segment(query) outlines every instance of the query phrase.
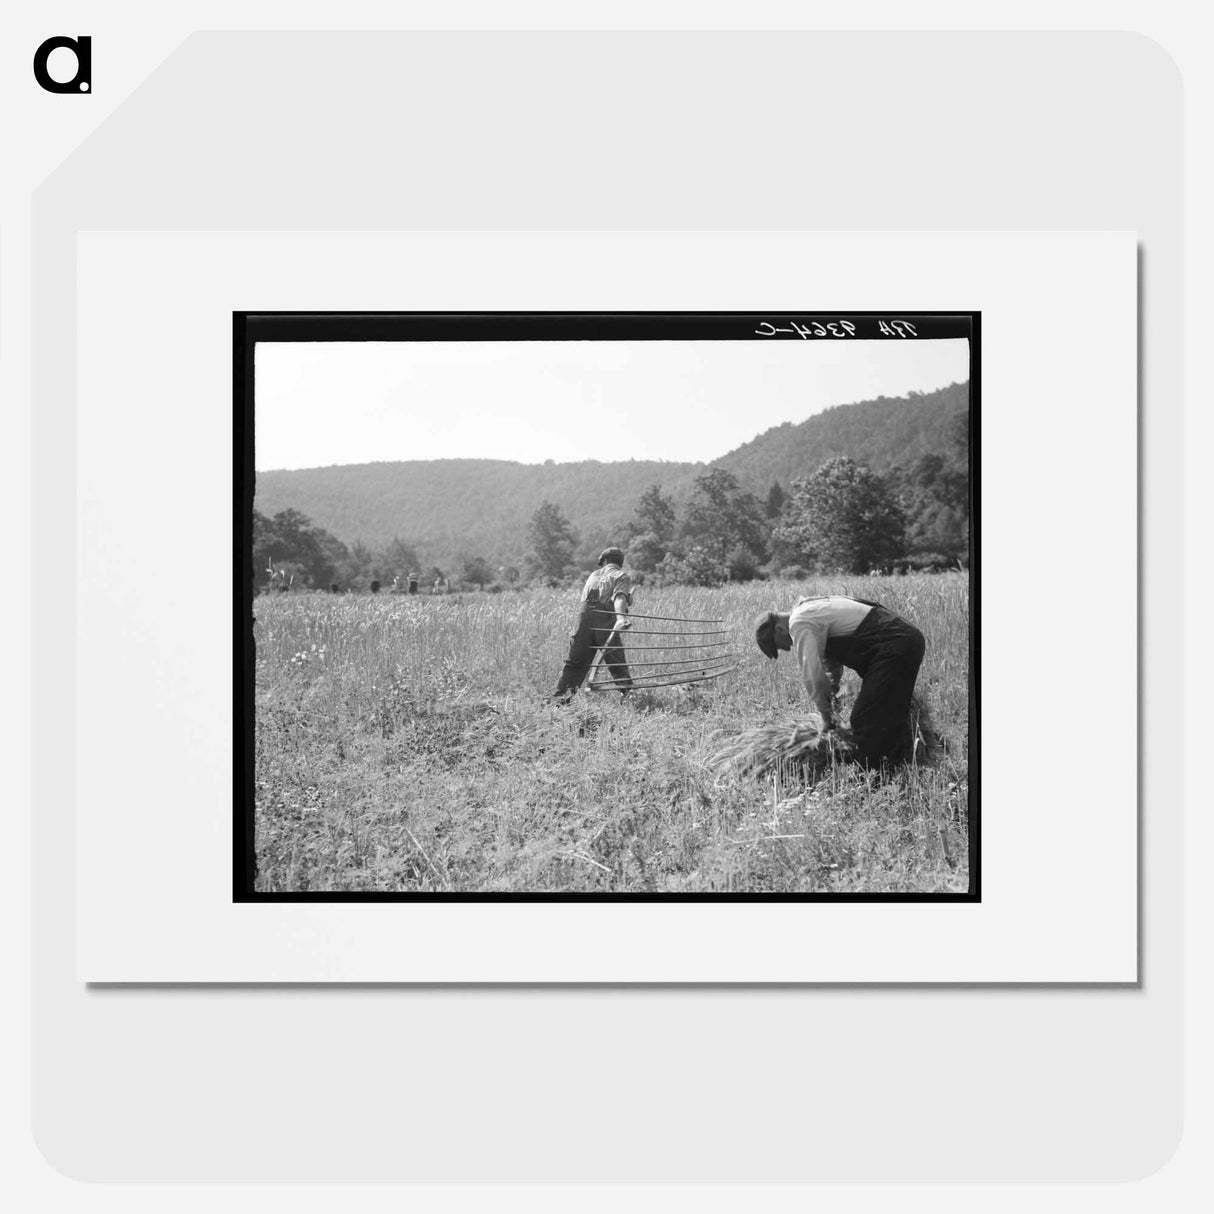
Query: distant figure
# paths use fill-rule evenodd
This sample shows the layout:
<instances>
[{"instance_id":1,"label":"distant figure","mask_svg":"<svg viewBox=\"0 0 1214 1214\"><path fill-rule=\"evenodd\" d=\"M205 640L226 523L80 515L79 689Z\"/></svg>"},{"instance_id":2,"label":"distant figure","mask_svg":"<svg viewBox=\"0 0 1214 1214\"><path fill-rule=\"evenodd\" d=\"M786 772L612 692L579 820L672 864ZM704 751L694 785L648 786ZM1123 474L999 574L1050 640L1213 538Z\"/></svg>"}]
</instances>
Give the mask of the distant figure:
<instances>
[{"instance_id":1,"label":"distant figure","mask_svg":"<svg viewBox=\"0 0 1214 1214\"><path fill-rule=\"evenodd\" d=\"M418 591L418 576L415 574L410 574L408 580L408 594L412 595L416 595Z\"/></svg>"},{"instance_id":2,"label":"distant figure","mask_svg":"<svg viewBox=\"0 0 1214 1214\"><path fill-rule=\"evenodd\" d=\"M851 712L851 729L861 762L871 766L905 761L913 755L910 713L916 679L925 651L925 638L916 626L877 603L843 596L801 597L790 614L767 611L756 620L755 641L762 652L774 661L781 650L795 652L808 696L821 715L824 729L834 727L832 696L837 693L843 665L861 675L862 685Z\"/></svg>"},{"instance_id":3,"label":"distant figure","mask_svg":"<svg viewBox=\"0 0 1214 1214\"><path fill-rule=\"evenodd\" d=\"M372 594L377 594L381 587L381 583L377 580L372 580L370 584L370 590Z\"/></svg>"},{"instance_id":4,"label":"distant figure","mask_svg":"<svg viewBox=\"0 0 1214 1214\"><path fill-rule=\"evenodd\" d=\"M432 588L432 594L441 594L446 595L449 591L449 580L443 576L438 576L434 581Z\"/></svg>"},{"instance_id":5,"label":"distant figure","mask_svg":"<svg viewBox=\"0 0 1214 1214\"><path fill-rule=\"evenodd\" d=\"M340 585L336 582L331 582L329 589L331 594L340 594Z\"/></svg>"},{"instance_id":6,"label":"distant figure","mask_svg":"<svg viewBox=\"0 0 1214 1214\"><path fill-rule=\"evenodd\" d=\"M631 578L623 569L624 553L617 547L609 547L600 554L598 568L589 575L582 590L578 623L570 638L570 648L553 698L563 703L568 701L582 684L597 652L602 651L603 659L621 693L625 694L633 686L623 647L619 642L619 634L632 626L627 614L631 601Z\"/></svg>"}]
</instances>

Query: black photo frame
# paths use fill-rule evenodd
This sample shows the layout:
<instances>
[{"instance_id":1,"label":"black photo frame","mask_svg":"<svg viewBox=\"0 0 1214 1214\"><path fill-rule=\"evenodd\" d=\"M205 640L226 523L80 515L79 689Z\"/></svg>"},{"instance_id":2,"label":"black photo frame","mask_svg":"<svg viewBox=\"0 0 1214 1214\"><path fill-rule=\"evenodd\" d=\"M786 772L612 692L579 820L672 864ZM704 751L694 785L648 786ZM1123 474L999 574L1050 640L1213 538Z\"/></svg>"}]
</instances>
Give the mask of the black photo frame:
<instances>
[{"instance_id":1,"label":"black photo frame","mask_svg":"<svg viewBox=\"0 0 1214 1214\"><path fill-rule=\"evenodd\" d=\"M981 312L932 313L887 311L854 312L681 312L569 313L475 312L441 313L398 312L238 312L233 314L233 902L407 902L421 900L490 901L669 901L981 902L980 590ZM969 783L968 822L970 885L965 892L695 892L685 893L546 891L390 891L256 891L255 774L255 681L253 525L256 393L254 351L260 342L683 341L926 341L945 338L967 338L970 351L969 404Z\"/></svg>"}]
</instances>

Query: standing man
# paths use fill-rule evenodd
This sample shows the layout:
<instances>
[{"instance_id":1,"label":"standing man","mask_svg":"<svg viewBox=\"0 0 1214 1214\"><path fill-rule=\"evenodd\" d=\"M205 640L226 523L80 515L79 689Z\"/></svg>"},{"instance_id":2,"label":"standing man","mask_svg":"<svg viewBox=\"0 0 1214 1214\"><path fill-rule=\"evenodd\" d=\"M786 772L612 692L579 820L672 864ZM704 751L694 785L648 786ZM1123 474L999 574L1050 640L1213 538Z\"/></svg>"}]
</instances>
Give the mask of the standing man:
<instances>
[{"instance_id":1,"label":"standing man","mask_svg":"<svg viewBox=\"0 0 1214 1214\"><path fill-rule=\"evenodd\" d=\"M756 622L756 644L765 655L776 660L779 650L794 652L808 696L821 715L825 730L834 727L833 700L844 665L860 674L862 684L851 713L851 729L860 759L868 766L906 761L914 753L909 715L915 683L925 651L925 639L917 627L877 603L843 596L801 598L790 613L765 612Z\"/></svg>"},{"instance_id":2,"label":"standing man","mask_svg":"<svg viewBox=\"0 0 1214 1214\"><path fill-rule=\"evenodd\" d=\"M625 694L631 687L631 676L618 635L632 626L627 615L631 600L631 578L623 569L624 554L620 548L612 546L603 550L598 559L598 568L588 576L581 595L578 625L571 635L569 651L554 697L566 703L582 684L597 652L602 649L604 662L610 671L616 686Z\"/></svg>"}]
</instances>

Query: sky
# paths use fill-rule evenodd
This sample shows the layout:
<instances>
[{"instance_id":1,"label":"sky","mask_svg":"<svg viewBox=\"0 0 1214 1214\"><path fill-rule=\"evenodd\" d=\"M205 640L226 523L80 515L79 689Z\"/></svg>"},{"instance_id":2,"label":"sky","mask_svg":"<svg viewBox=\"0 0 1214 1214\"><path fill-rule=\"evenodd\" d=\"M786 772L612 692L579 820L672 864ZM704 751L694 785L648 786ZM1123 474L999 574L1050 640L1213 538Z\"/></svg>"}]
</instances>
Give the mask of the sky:
<instances>
[{"instance_id":1,"label":"sky","mask_svg":"<svg viewBox=\"0 0 1214 1214\"><path fill-rule=\"evenodd\" d=\"M255 350L256 469L263 470L402 460L490 458L524 462L637 459L706 462L720 457L775 425L799 422L829 406L940 388L969 378L967 340L910 341L384 342L258 343Z\"/></svg>"}]
</instances>

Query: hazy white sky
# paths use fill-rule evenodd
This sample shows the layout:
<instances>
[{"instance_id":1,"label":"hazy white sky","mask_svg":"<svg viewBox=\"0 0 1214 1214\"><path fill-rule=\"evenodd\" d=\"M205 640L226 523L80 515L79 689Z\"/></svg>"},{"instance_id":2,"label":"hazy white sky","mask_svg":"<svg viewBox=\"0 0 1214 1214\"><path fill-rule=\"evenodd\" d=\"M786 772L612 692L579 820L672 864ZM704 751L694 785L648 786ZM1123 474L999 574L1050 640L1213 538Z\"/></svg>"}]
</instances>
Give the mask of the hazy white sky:
<instances>
[{"instance_id":1,"label":"hazy white sky","mask_svg":"<svg viewBox=\"0 0 1214 1214\"><path fill-rule=\"evenodd\" d=\"M828 406L934 389L968 379L968 343L965 339L930 341L773 341L533 342L390 342L258 343L256 347L256 467L260 470L412 459L497 458L523 462L640 459L709 462L775 425L801 421Z\"/></svg>"}]
</instances>

